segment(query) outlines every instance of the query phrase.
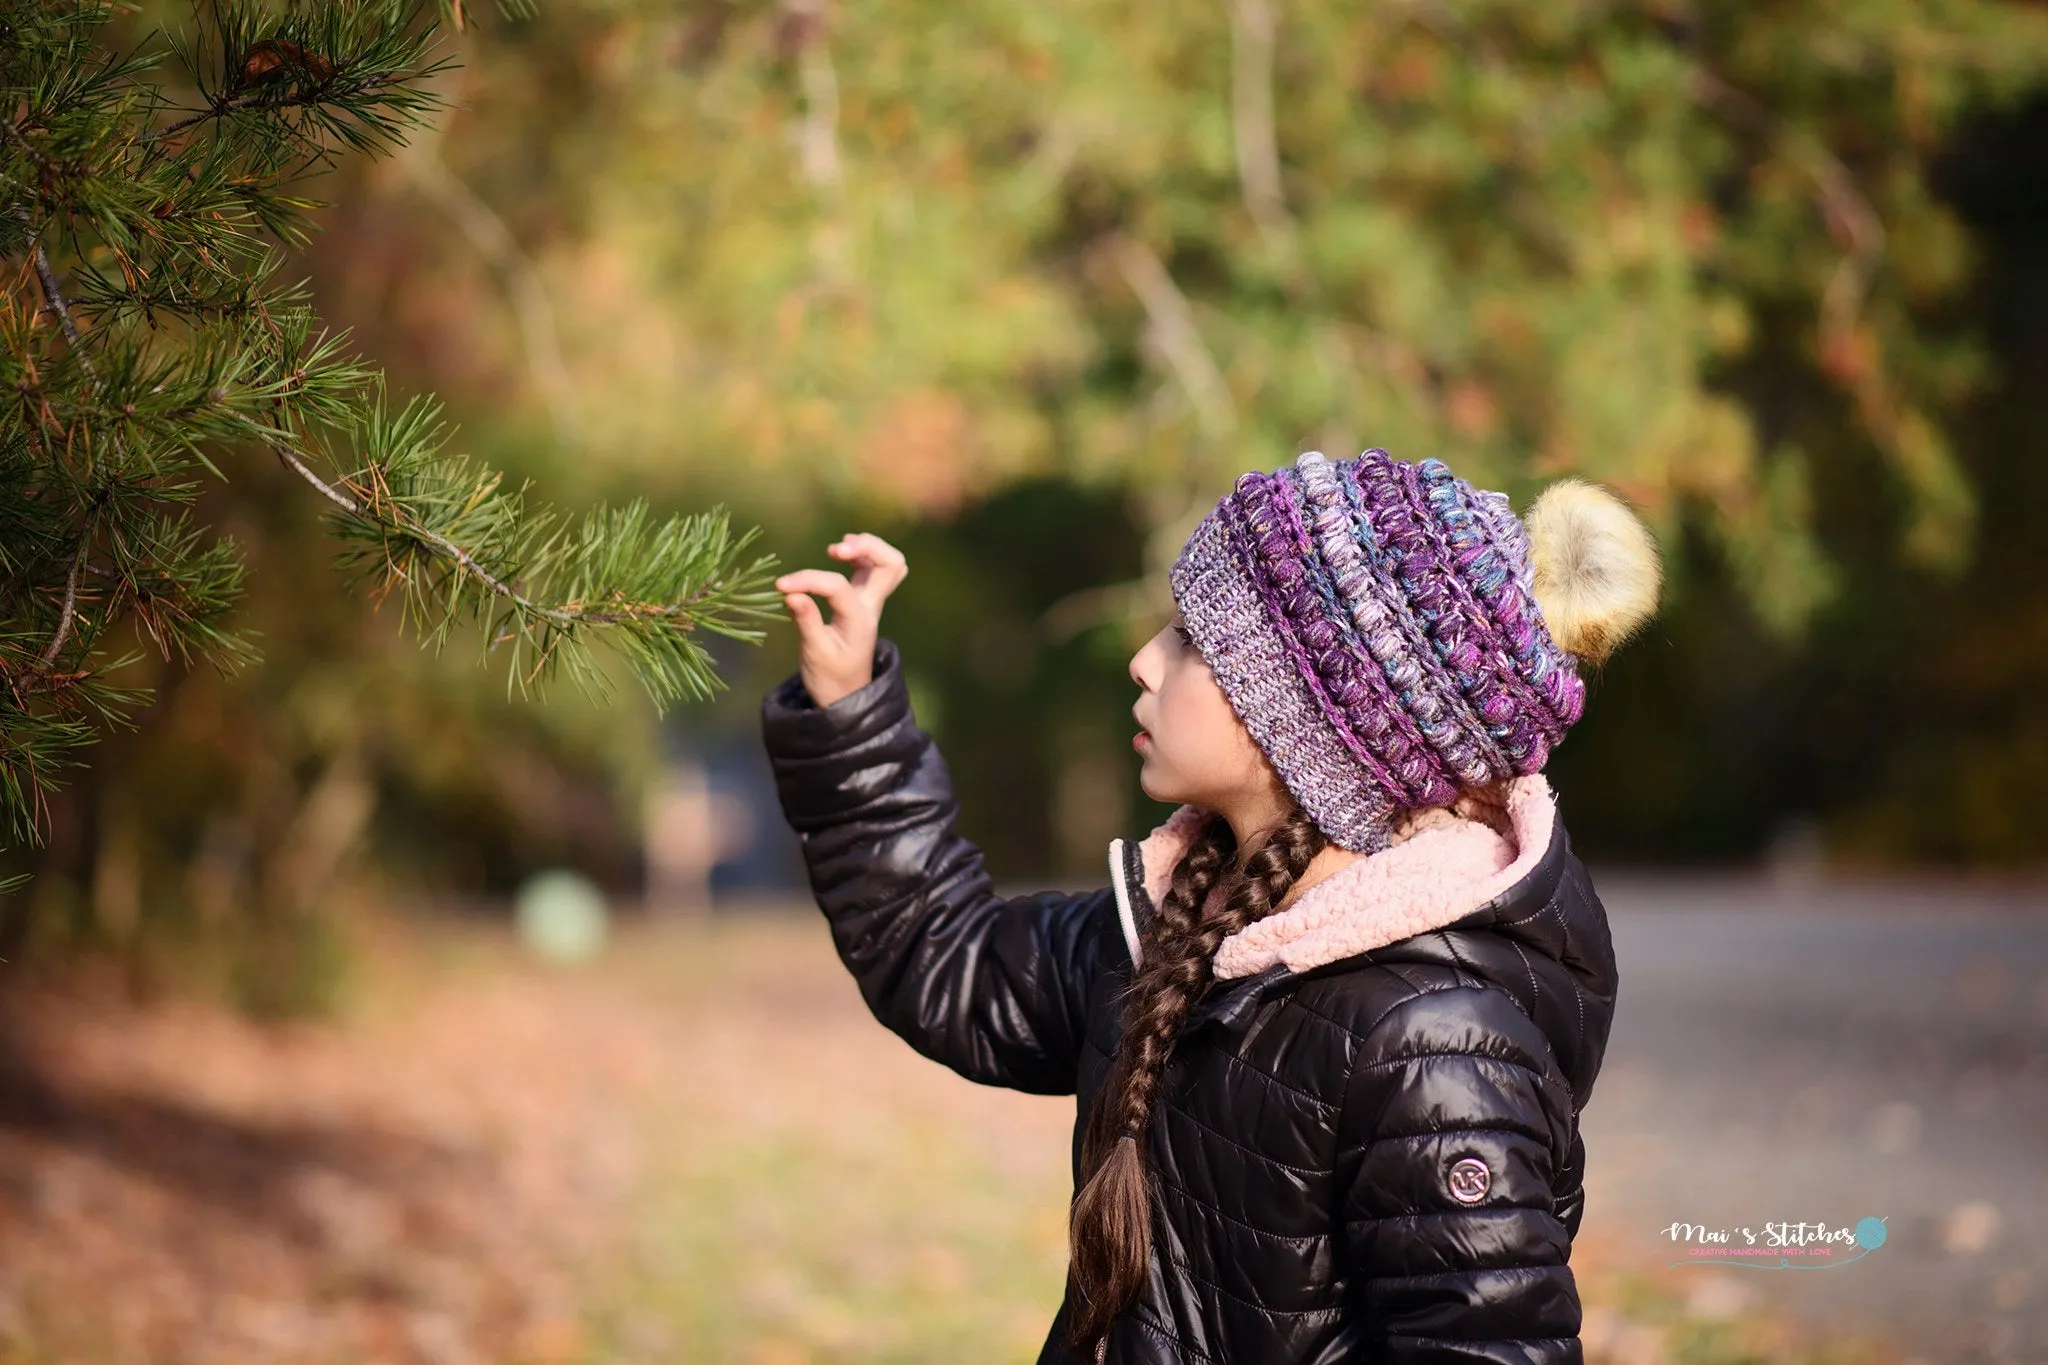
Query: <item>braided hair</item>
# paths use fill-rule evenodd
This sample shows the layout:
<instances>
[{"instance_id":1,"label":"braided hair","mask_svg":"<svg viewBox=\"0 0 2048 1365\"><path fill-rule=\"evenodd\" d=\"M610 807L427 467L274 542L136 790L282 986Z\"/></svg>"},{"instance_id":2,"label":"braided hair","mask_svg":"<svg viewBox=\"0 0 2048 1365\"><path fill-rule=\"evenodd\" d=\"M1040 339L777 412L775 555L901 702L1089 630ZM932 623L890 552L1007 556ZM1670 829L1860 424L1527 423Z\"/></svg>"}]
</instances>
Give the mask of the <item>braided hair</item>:
<instances>
[{"instance_id":1,"label":"braided hair","mask_svg":"<svg viewBox=\"0 0 2048 1365\"><path fill-rule=\"evenodd\" d=\"M1173 869L1170 888L1142 940L1142 962L1123 1000L1123 1035L1104 1091L1083 1134L1082 1170L1089 1173L1078 1192L1070 1219L1070 1286L1076 1291L1066 1335L1068 1349L1087 1354L1105 1338L1112 1321L1136 1299L1146 1281L1150 1259L1151 1195L1142 1142L1176 1037L1189 1011L1213 979L1212 958L1225 937L1271 913L1328 841L1297 805L1236 867L1234 833L1223 815L1212 816ZM1220 908L1204 914L1203 909L1219 881L1227 888Z\"/></svg>"}]
</instances>

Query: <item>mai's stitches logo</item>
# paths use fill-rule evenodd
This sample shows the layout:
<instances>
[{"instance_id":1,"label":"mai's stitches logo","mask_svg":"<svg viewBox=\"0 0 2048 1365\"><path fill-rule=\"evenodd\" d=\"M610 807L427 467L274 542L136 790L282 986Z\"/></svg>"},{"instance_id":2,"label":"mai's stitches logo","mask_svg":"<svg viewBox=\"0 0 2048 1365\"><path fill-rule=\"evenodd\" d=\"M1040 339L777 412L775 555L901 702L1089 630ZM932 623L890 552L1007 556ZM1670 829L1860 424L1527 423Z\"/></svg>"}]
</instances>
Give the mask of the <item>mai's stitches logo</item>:
<instances>
[{"instance_id":1,"label":"mai's stitches logo","mask_svg":"<svg viewBox=\"0 0 2048 1365\"><path fill-rule=\"evenodd\" d=\"M1833 1227L1820 1223L1766 1222L1761 1232L1747 1226L1734 1229L1712 1229L1689 1223L1672 1223L1663 1233L1670 1241L1690 1243L1687 1258L1670 1265L1722 1264L1762 1270L1834 1268L1850 1264L1882 1246L1887 1237L1884 1217L1864 1217L1852 1227Z\"/></svg>"}]
</instances>

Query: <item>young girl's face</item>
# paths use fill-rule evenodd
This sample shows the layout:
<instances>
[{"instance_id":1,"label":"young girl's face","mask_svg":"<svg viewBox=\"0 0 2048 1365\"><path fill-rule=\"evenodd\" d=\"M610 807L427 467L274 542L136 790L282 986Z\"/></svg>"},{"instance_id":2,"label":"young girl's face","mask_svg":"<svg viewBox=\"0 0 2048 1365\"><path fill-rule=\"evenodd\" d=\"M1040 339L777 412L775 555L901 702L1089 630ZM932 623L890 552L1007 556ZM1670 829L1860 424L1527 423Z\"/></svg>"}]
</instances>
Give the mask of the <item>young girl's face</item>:
<instances>
[{"instance_id":1,"label":"young girl's face","mask_svg":"<svg viewBox=\"0 0 2048 1365\"><path fill-rule=\"evenodd\" d=\"M1142 760L1139 784L1148 796L1161 802L1190 804L1225 813L1271 804L1281 790L1279 779L1233 709L1185 629L1178 610L1170 622L1140 648L1131 661L1130 674L1142 692L1131 711L1141 731L1133 740Z\"/></svg>"}]
</instances>

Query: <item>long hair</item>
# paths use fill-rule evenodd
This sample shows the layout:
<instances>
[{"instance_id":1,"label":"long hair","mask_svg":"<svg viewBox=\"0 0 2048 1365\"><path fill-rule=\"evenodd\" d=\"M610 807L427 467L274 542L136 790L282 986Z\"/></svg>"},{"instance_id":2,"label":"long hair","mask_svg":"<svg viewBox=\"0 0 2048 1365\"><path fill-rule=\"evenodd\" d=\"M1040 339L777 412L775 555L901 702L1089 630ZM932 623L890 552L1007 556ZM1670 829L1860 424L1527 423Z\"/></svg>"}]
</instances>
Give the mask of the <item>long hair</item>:
<instances>
[{"instance_id":1,"label":"long hair","mask_svg":"<svg viewBox=\"0 0 2048 1365\"><path fill-rule=\"evenodd\" d=\"M1076 1197L1069 1228L1071 1285L1075 1292L1066 1333L1067 1348L1085 1354L1093 1350L1116 1317L1134 1301L1146 1282L1150 1256L1151 1194L1142 1141L1171 1051L1187 1013L1212 980L1212 958L1225 937L1271 913L1327 841L1303 810L1296 805L1236 868L1231 865L1237 850L1230 825L1222 815L1212 816L1173 869L1170 888L1144 938L1141 964L1124 999L1123 1034L1106 1086L1083 1136L1082 1171L1089 1172ZM1204 914L1203 908L1219 879L1227 886L1220 908Z\"/></svg>"}]
</instances>

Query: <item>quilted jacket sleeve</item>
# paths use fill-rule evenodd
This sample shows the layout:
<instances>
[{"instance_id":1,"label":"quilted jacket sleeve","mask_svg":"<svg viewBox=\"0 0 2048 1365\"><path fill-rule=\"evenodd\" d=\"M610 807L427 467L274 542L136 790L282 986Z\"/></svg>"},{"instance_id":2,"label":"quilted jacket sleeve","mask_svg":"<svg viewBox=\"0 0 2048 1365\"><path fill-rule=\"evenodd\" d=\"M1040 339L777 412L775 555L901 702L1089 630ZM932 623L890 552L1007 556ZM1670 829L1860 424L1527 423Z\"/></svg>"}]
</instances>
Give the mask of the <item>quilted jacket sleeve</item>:
<instances>
[{"instance_id":1,"label":"quilted jacket sleeve","mask_svg":"<svg viewBox=\"0 0 2048 1365\"><path fill-rule=\"evenodd\" d=\"M1425 992L1392 1008L1360 1043L1340 1112L1338 1164L1344 1203L1339 1215L1353 1302L1373 1348L1365 1358L1391 1365L1446 1365L1450 1362L1515 1362L1521 1365L1580 1365L1581 1308L1569 1258L1571 1237L1557 1206L1553 1180L1570 1154L1572 1112L1568 1086L1551 1068L1542 1035L1504 992L1473 986Z\"/></svg>"},{"instance_id":2,"label":"quilted jacket sleeve","mask_svg":"<svg viewBox=\"0 0 2048 1365\"><path fill-rule=\"evenodd\" d=\"M1563 1177L1560 1183L1556 1212L1571 1237L1576 1238L1583 1218L1585 1198L1583 1179L1585 1164L1585 1149L1582 1135L1575 1121Z\"/></svg>"},{"instance_id":3,"label":"quilted jacket sleeve","mask_svg":"<svg viewBox=\"0 0 2048 1365\"><path fill-rule=\"evenodd\" d=\"M1105 915L1115 916L1109 890L1082 895L1048 892L1013 899L995 895L979 849L956 832L957 805L948 770L932 738L914 723L896 644L878 640L873 682L827 707L817 707L795 673L778 685L762 702L763 735L784 814L801 841L811 886L840 955L877 1019L921 1053L976 1081L1041 1094L1074 1094L1083 1028L1083 974L1089 942Z\"/></svg>"}]
</instances>

